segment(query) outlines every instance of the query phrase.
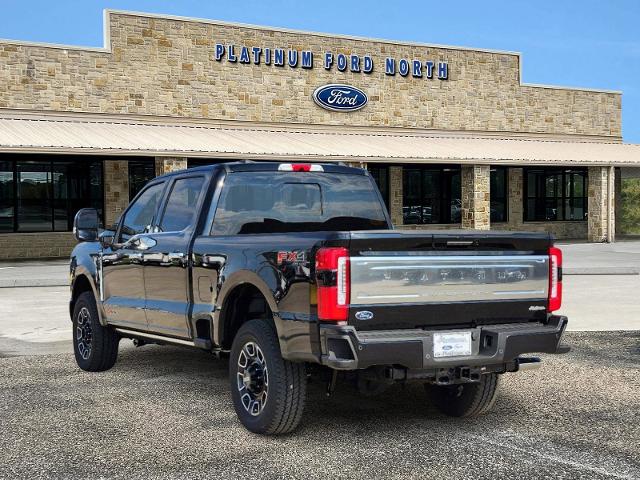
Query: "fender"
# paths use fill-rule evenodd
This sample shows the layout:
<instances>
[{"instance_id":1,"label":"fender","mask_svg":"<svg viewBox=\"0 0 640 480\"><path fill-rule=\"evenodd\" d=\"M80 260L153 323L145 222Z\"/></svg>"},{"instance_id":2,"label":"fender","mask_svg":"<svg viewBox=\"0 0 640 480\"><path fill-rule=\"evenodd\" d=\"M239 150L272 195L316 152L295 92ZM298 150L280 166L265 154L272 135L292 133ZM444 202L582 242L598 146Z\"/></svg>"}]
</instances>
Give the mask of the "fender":
<instances>
[{"instance_id":1,"label":"fender","mask_svg":"<svg viewBox=\"0 0 640 480\"><path fill-rule=\"evenodd\" d=\"M103 327L107 325L99 291L100 285L100 280L98 272L98 265L100 253L91 243L82 243L77 245L72 253L70 265L70 290L71 296L69 304L70 318L72 317L74 304L73 299L73 294L76 283L79 278L83 277L88 281L95 299L100 323Z\"/></svg>"},{"instance_id":2,"label":"fender","mask_svg":"<svg viewBox=\"0 0 640 480\"><path fill-rule=\"evenodd\" d=\"M224 337L224 324L221 320L225 303L230 293L237 287L244 284L249 284L257 288L265 298L274 316L278 316L279 312L273 290L268 286L266 281L254 272L247 270L239 270L226 279L220 288L217 298L213 320L213 340L215 344L221 345Z\"/></svg>"}]
</instances>

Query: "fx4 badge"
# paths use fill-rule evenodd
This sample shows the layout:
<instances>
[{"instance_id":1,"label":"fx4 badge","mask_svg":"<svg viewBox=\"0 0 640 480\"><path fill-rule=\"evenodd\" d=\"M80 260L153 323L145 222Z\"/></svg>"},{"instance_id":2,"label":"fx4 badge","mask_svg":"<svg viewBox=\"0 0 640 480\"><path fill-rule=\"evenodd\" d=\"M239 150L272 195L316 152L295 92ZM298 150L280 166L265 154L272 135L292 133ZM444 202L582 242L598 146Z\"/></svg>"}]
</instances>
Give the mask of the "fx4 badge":
<instances>
[{"instance_id":1,"label":"fx4 badge","mask_svg":"<svg viewBox=\"0 0 640 480\"><path fill-rule=\"evenodd\" d=\"M277 254L277 264L281 265L286 262L287 263L296 263L298 264L306 262L306 255L304 251L278 251Z\"/></svg>"}]
</instances>

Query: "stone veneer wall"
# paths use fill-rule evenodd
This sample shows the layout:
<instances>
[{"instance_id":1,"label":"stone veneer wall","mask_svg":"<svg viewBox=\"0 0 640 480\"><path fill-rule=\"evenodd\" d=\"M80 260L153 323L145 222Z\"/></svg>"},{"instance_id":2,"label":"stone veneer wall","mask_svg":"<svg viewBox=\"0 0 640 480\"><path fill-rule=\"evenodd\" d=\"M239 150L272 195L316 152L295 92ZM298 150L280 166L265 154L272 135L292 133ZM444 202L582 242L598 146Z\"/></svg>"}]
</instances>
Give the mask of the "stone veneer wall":
<instances>
[{"instance_id":1,"label":"stone veneer wall","mask_svg":"<svg viewBox=\"0 0 640 480\"><path fill-rule=\"evenodd\" d=\"M608 211L609 191L608 192L609 167L590 167L588 170L589 179L588 186L588 240L592 242L601 242L606 241L608 237L609 225ZM614 210L610 215L615 215L615 184L612 190ZM612 218L612 225L615 225L615 218Z\"/></svg>"},{"instance_id":2,"label":"stone veneer wall","mask_svg":"<svg viewBox=\"0 0 640 480\"><path fill-rule=\"evenodd\" d=\"M156 176L158 176L176 171L183 170L188 168L188 159L181 157L156 157L155 162L155 166Z\"/></svg>"},{"instance_id":3,"label":"stone veneer wall","mask_svg":"<svg viewBox=\"0 0 640 480\"><path fill-rule=\"evenodd\" d=\"M104 191L105 226L110 226L116 222L129 203L129 186L128 161L124 160L105 160L103 165Z\"/></svg>"},{"instance_id":4,"label":"stone veneer wall","mask_svg":"<svg viewBox=\"0 0 640 480\"><path fill-rule=\"evenodd\" d=\"M490 165L463 165L461 171L461 207L462 228L469 229L490 230Z\"/></svg>"},{"instance_id":5,"label":"stone veneer wall","mask_svg":"<svg viewBox=\"0 0 640 480\"><path fill-rule=\"evenodd\" d=\"M621 94L613 93L540 87L520 84L520 58L514 54L353 39L237 26L158 18L122 13L109 13L110 52L0 42L0 107L46 111L76 111L102 113L167 115L179 117L289 123L400 127L449 130L592 135L621 137ZM216 42L252 47L311 50L314 55L313 69L234 63L215 60L214 50ZM349 83L366 91L370 99L366 108L347 114L325 110L314 104L310 96L317 86L329 83ZM384 67L386 57L448 62L448 80L385 75ZM322 54L326 51L347 54L371 55L375 69L369 74L323 69Z\"/></svg>"},{"instance_id":6,"label":"stone veneer wall","mask_svg":"<svg viewBox=\"0 0 640 480\"><path fill-rule=\"evenodd\" d=\"M76 244L76 241L71 232L49 232L45 233L22 233L0 234L0 260L13 260L18 259L25 260L41 258L49 258L68 257L71 251Z\"/></svg>"}]
</instances>

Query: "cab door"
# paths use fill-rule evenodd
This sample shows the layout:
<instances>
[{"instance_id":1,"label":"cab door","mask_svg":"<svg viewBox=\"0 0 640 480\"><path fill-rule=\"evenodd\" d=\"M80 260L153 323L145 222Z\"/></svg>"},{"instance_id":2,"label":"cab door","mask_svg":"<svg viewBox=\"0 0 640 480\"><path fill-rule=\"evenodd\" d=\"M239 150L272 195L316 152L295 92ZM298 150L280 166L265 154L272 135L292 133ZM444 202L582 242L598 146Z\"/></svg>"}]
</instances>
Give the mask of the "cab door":
<instances>
[{"instance_id":1,"label":"cab door","mask_svg":"<svg viewBox=\"0 0 640 480\"><path fill-rule=\"evenodd\" d=\"M198 218L206 188L208 177L202 173L195 175L182 175L174 178L168 188L168 194L152 233L148 237L152 239L152 244L144 253L144 280L146 300L146 314L149 330L165 335L184 338L191 338L188 319L190 302L189 261L190 246L194 231L197 227Z\"/></svg>"},{"instance_id":2,"label":"cab door","mask_svg":"<svg viewBox=\"0 0 640 480\"><path fill-rule=\"evenodd\" d=\"M149 185L141 191L124 213L119 224L114 243L109 247L103 250L101 260L102 264L103 304L106 317L108 323L136 328L146 329L147 325L145 310L145 293L143 267L144 251L149 245L144 237L150 230L160 204L165 185L164 180Z\"/></svg>"}]
</instances>

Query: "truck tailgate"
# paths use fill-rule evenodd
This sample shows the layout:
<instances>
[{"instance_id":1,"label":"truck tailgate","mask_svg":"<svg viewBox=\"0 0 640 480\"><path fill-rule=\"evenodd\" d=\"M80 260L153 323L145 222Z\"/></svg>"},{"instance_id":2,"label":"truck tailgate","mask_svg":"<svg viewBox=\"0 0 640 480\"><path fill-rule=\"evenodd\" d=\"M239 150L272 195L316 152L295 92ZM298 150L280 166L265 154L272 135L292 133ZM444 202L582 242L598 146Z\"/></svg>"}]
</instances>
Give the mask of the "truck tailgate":
<instances>
[{"instance_id":1,"label":"truck tailgate","mask_svg":"<svg viewBox=\"0 0 640 480\"><path fill-rule=\"evenodd\" d=\"M434 327L468 326L541 320L545 319L549 284L549 264L548 249L552 242L548 234L528 234L504 232L436 232L387 231L383 232L353 232L350 247L350 283L351 291L349 323L360 330L395 329Z\"/></svg>"}]
</instances>

